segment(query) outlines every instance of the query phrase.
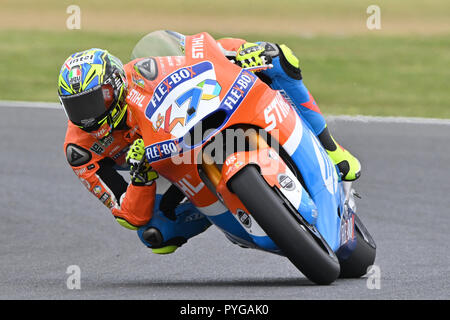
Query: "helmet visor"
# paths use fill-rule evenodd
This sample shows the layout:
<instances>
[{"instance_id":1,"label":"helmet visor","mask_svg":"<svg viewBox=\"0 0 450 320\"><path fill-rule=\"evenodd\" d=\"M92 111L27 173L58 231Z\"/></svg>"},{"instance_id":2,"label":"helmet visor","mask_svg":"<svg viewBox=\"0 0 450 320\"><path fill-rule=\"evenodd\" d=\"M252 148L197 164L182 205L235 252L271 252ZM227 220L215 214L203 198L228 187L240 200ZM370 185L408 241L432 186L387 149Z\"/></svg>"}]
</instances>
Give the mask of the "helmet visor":
<instances>
[{"instance_id":1,"label":"helmet visor","mask_svg":"<svg viewBox=\"0 0 450 320\"><path fill-rule=\"evenodd\" d=\"M60 98L68 117L70 121L86 130L95 130L99 125L99 121L103 119L106 115L114 101L114 91L111 84L104 84L93 87L93 88L78 94L67 96L61 96Z\"/></svg>"}]
</instances>

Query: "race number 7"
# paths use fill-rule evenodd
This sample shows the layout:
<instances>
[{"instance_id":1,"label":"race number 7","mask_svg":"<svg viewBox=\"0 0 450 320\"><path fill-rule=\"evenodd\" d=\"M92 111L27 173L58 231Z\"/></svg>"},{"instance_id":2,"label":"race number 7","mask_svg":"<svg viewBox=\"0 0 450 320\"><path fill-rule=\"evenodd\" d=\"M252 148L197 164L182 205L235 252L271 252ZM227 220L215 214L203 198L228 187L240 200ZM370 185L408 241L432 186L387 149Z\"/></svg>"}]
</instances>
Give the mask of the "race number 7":
<instances>
[{"instance_id":1,"label":"race number 7","mask_svg":"<svg viewBox=\"0 0 450 320\"><path fill-rule=\"evenodd\" d=\"M184 93L176 99L176 103L180 108L189 98L190 100L189 105L187 109L187 116L186 123L190 121L195 115L197 108L199 104L202 92L202 89L198 87L194 87Z\"/></svg>"}]
</instances>

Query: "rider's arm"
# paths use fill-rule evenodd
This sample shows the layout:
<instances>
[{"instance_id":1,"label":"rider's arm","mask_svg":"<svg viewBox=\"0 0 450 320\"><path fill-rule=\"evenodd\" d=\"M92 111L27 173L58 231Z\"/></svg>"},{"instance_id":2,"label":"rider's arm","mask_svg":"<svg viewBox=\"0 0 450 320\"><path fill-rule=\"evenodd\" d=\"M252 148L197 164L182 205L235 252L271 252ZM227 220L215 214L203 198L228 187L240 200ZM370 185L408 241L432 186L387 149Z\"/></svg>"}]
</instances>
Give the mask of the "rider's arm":
<instances>
[{"instance_id":1,"label":"rider's arm","mask_svg":"<svg viewBox=\"0 0 450 320\"><path fill-rule=\"evenodd\" d=\"M122 176L114 168L114 161L108 158L98 159L93 159L92 153L88 150L74 144L68 143L65 148L66 155L70 166L86 188L106 206L110 209L117 222L126 228L135 230L138 227L146 224L151 219L156 191L156 184L146 185L140 185L128 184Z\"/></svg>"}]
</instances>

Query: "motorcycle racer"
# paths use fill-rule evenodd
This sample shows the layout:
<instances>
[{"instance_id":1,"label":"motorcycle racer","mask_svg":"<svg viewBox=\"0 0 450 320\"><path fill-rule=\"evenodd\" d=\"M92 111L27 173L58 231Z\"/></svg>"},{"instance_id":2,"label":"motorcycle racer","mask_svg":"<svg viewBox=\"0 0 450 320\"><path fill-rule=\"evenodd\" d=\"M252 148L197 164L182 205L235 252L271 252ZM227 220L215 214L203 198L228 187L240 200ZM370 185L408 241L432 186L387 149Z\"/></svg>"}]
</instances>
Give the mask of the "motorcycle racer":
<instances>
[{"instance_id":1,"label":"motorcycle racer","mask_svg":"<svg viewBox=\"0 0 450 320\"><path fill-rule=\"evenodd\" d=\"M104 204L109 208L118 223L128 229L137 230L140 239L156 253L171 253L192 237L202 232L211 224L191 203L180 203L184 198L183 193L175 186L171 186L164 195L156 194L156 181L158 174L145 163L144 150L139 128L128 105L132 104L136 107L141 107L143 100L151 98L156 84L151 82L155 77L155 60L148 58L135 59L123 67L118 58L101 49L92 49L70 55L61 68L58 83L60 100L69 119L64 148L68 162L83 184ZM306 120L343 174L343 179L354 180L360 176L360 162L335 142L317 105L303 83L298 60L286 46L263 42L249 44L245 40L228 38L217 40L227 57L243 67L264 65L271 62L274 68L255 73L275 90L283 90L287 98L291 99L297 107L296 111ZM117 170L130 167L130 181L129 185ZM137 89L144 87L148 90L147 97L140 95ZM166 32L172 36L177 33ZM182 40L182 35L176 34Z\"/></svg>"},{"instance_id":2,"label":"motorcycle racer","mask_svg":"<svg viewBox=\"0 0 450 320\"><path fill-rule=\"evenodd\" d=\"M58 81L58 93L68 119L64 148L68 163L85 187L110 209L117 222L123 227L138 231L139 235L144 234L148 240L147 245L152 247L154 253L171 253L191 237L205 230L210 224L206 218L199 214L195 207L189 203L179 204L184 197L176 187L172 186L162 195L157 195L155 181L159 175L148 166L142 165L137 161L133 161L133 155L140 153L136 143L130 151L130 145L142 136L127 105L127 81L122 64L118 58L101 49L91 49L71 55L64 63L61 69ZM127 183L118 170L126 168L131 164L131 183ZM186 218L195 215L186 223Z\"/></svg>"}]
</instances>

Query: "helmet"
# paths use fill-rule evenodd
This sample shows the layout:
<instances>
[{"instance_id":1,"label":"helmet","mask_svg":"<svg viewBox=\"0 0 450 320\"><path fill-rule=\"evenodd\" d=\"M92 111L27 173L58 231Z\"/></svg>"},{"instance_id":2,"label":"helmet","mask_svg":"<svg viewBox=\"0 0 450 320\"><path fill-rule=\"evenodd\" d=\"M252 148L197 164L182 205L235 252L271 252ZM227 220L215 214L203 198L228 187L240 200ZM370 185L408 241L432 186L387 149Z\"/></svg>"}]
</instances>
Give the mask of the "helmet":
<instances>
[{"instance_id":1,"label":"helmet","mask_svg":"<svg viewBox=\"0 0 450 320\"><path fill-rule=\"evenodd\" d=\"M125 73L121 61L116 57L110 54L105 50L93 48L88 50L76 53L70 56L64 63L60 71L58 82L58 92L61 103L69 120L83 130L88 132L98 139L101 139L109 135L123 120L127 110L127 106L125 100L127 93L127 85Z\"/></svg>"}]
</instances>

